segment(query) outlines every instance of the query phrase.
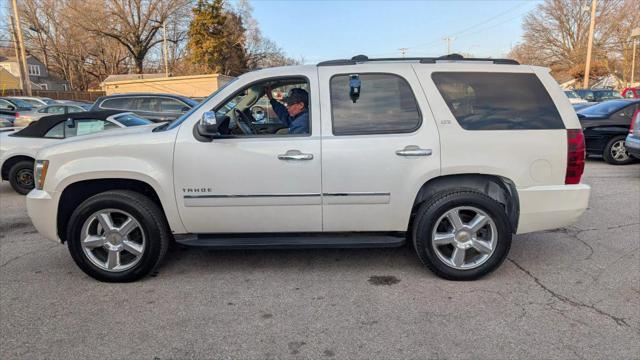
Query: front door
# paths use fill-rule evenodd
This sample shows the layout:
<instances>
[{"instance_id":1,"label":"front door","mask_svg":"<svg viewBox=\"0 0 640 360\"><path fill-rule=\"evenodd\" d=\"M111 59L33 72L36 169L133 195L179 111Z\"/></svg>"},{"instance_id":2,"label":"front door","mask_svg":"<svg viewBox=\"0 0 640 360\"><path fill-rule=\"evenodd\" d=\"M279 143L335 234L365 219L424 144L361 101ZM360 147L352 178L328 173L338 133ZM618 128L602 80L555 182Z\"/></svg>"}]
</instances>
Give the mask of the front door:
<instances>
[{"instance_id":1,"label":"front door","mask_svg":"<svg viewBox=\"0 0 640 360\"><path fill-rule=\"evenodd\" d=\"M419 189L428 179L439 175L440 167L439 137L432 115L417 78L410 64L394 63L319 67L319 75L323 134L322 145L323 231L406 231L413 202Z\"/></svg>"},{"instance_id":2,"label":"front door","mask_svg":"<svg viewBox=\"0 0 640 360\"><path fill-rule=\"evenodd\" d=\"M231 85L230 93L222 99L215 97L208 101L217 103L205 104L209 110L215 110L229 122L222 125L228 138L217 138L209 142L198 141L194 135L195 119L190 119L180 126L174 154L175 194L182 221L189 233L252 233L275 232L316 232L322 229L320 128L318 112L318 93L310 90L317 88L316 74L310 72L285 81L280 78L267 82L247 77ZM267 91L278 94L278 88L304 87L310 94L307 106L309 112L310 134L284 134L276 128L269 132L257 132L251 124L259 119L253 119L251 111L256 104L262 104Z\"/></svg>"}]
</instances>

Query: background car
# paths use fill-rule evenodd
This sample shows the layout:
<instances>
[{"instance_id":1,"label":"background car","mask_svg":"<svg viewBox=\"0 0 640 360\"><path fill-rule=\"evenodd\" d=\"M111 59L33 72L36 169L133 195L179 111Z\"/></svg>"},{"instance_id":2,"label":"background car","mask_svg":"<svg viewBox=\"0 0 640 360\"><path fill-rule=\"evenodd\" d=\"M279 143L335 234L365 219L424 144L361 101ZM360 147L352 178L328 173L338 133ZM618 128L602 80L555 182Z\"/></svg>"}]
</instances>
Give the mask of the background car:
<instances>
[{"instance_id":1,"label":"background car","mask_svg":"<svg viewBox=\"0 0 640 360\"><path fill-rule=\"evenodd\" d=\"M622 97L618 91L611 89L577 89L573 91L575 91L581 98L590 102L600 102L613 99L621 99Z\"/></svg>"},{"instance_id":2,"label":"background car","mask_svg":"<svg viewBox=\"0 0 640 360\"><path fill-rule=\"evenodd\" d=\"M625 144L627 149L630 154L640 160L640 110L636 110L629 129L629 133L626 139Z\"/></svg>"},{"instance_id":3,"label":"background car","mask_svg":"<svg viewBox=\"0 0 640 360\"><path fill-rule=\"evenodd\" d=\"M571 90L564 90L564 92L567 97L572 105L575 104L585 104L589 102L586 100L581 98L575 91Z\"/></svg>"},{"instance_id":4,"label":"background car","mask_svg":"<svg viewBox=\"0 0 640 360\"><path fill-rule=\"evenodd\" d=\"M57 104L44 106L30 111L21 113L19 117L14 122L14 126L18 127L22 127L26 126L30 123L39 119L45 116L89 111L91 107L91 104L77 103L75 104L71 103L67 103L63 104Z\"/></svg>"},{"instance_id":5,"label":"background car","mask_svg":"<svg viewBox=\"0 0 640 360\"><path fill-rule=\"evenodd\" d=\"M57 101L50 98L44 97L37 97L17 96L12 96L7 98L18 99L24 101L28 103L33 107L36 108L57 103Z\"/></svg>"},{"instance_id":6,"label":"background car","mask_svg":"<svg viewBox=\"0 0 640 360\"><path fill-rule=\"evenodd\" d=\"M170 121L177 118L197 105L199 103L192 99L178 95L168 94L142 93L134 94L122 94L105 96L98 98L91 108L92 111L108 109L113 110L131 111L145 118L155 122Z\"/></svg>"},{"instance_id":7,"label":"background car","mask_svg":"<svg viewBox=\"0 0 640 360\"><path fill-rule=\"evenodd\" d=\"M153 124L149 120L141 118L132 113L111 110L109 111L83 112L47 116L18 131L12 132L0 132L0 172L2 180L8 180L15 191L21 194L26 194L34 187L33 168L36 154L43 146L63 140L67 138L118 128Z\"/></svg>"},{"instance_id":8,"label":"background car","mask_svg":"<svg viewBox=\"0 0 640 360\"><path fill-rule=\"evenodd\" d=\"M622 97L627 98L636 98L636 99L640 98L640 87L634 87L636 88L629 87L628 88L624 88L621 93Z\"/></svg>"},{"instance_id":9,"label":"background car","mask_svg":"<svg viewBox=\"0 0 640 360\"><path fill-rule=\"evenodd\" d=\"M620 99L602 102L578 111L577 113L584 132L587 155L602 155L605 161L614 165L618 165L629 164L635 160L628 152L625 145L625 138L628 133L632 117L640 107L640 100Z\"/></svg>"}]
</instances>

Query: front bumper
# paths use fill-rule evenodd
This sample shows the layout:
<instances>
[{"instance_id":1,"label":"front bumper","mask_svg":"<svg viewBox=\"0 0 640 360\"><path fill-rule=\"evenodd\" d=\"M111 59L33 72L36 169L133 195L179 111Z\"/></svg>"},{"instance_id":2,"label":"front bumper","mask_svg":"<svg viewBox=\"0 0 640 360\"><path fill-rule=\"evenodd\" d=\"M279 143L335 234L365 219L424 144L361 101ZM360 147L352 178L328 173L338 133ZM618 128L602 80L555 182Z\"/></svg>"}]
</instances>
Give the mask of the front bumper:
<instances>
[{"instance_id":1,"label":"front bumper","mask_svg":"<svg viewBox=\"0 0 640 360\"><path fill-rule=\"evenodd\" d=\"M41 190L32 190L27 196L26 202L28 214L34 226L41 235L50 240L60 243L62 242L58 236L57 231L57 211L58 199L55 193L51 193Z\"/></svg>"},{"instance_id":2,"label":"front bumper","mask_svg":"<svg viewBox=\"0 0 640 360\"><path fill-rule=\"evenodd\" d=\"M578 184L576 185L539 186L524 188L518 188L518 193L520 204L520 214L517 233L519 234L531 232L558 228L570 225L576 222L587 208L591 189L587 184Z\"/></svg>"},{"instance_id":3,"label":"front bumper","mask_svg":"<svg viewBox=\"0 0 640 360\"><path fill-rule=\"evenodd\" d=\"M628 135L625 142L625 146L628 152L630 153L637 158L640 159L640 138L631 136L632 135Z\"/></svg>"}]
</instances>

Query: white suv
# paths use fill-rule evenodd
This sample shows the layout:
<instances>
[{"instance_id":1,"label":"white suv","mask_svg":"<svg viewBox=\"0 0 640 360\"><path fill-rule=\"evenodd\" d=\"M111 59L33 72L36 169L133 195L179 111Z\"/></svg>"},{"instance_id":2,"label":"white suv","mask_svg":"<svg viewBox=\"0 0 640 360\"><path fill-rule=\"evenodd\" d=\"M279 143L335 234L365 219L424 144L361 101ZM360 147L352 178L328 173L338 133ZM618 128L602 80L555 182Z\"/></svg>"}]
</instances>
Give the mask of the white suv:
<instances>
[{"instance_id":1,"label":"white suv","mask_svg":"<svg viewBox=\"0 0 640 360\"><path fill-rule=\"evenodd\" d=\"M27 207L35 227L48 239L67 243L73 259L88 275L103 281L134 281L149 273L162 261L170 243L217 248L356 247L386 247L412 243L421 261L438 276L456 280L473 280L497 268L507 256L513 235L565 226L574 222L587 209L590 187L579 182L584 168L584 142L579 121L566 97L545 68L521 65L509 59L464 59L459 56L412 59L368 59L362 55L352 59L323 62L317 65L274 68L245 74L204 100L200 105L173 122L153 127L128 128L70 140L39 151L36 164L36 189L28 194ZM287 133L289 122L278 99L293 88L306 89L308 132Z\"/></svg>"}]
</instances>

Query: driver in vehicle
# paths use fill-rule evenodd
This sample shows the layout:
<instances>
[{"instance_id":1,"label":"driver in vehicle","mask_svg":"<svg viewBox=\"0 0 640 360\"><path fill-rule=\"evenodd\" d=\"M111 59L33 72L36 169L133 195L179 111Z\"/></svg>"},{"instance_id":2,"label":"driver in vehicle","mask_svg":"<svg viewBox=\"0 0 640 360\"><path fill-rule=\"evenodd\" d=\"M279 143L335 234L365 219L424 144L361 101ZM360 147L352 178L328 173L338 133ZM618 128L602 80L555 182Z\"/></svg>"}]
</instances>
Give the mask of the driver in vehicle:
<instances>
[{"instance_id":1,"label":"driver in vehicle","mask_svg":"<svg viewBox=\"0 0 640 360\"><path fill-rule=\"evenodd\" d=\"M309 128L308 97L308 92L300 88L294 88L289 91L288 95L284 100L286 106L282 104L273 98L271 88L266 88L266 94L274 111L278 117L288 128L288 134L309 134Z\"/></svg>"}]
</instances>

